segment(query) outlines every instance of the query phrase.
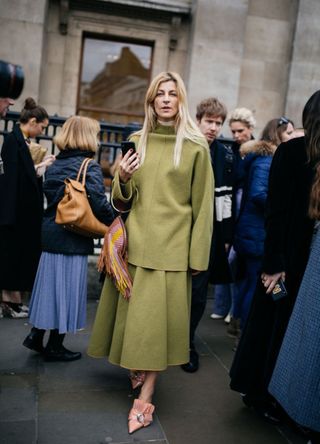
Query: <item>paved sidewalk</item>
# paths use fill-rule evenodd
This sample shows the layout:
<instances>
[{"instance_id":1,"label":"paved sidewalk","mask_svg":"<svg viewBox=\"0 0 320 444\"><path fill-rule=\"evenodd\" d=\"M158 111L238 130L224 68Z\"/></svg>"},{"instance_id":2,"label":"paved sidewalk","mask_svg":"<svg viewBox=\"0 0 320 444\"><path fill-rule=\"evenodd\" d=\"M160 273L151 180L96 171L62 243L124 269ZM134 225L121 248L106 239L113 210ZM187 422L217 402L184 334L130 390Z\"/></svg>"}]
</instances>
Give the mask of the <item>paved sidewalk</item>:
<instances>
[{"instance_id":1,"label":"paved sidewalk","mask_svg":"<svg viewBox=\"0 0 320 444\"><path fill-rule=\"evenodd\" d=\"M0 319L1 338L0 353L0 380L1 386L0 409L0 444L127 444L132 443L179 444L302 444L308 441L287 427L278 428L264 422L251 411L243 406L238 395L228 389L228 372L233 356L233 340L227 337L224 321L212 321L207 310L199 329L198 346L201 357L201 368L196 374L187 374L178 367L171 368L160 376L154 401L156 408L155 422L149 427L131 435L127 433L127 414L133 399L126 371L110 365L105 359L98 360L90 358L85 354L97 302L89 298L88 307L88 328L75 335L69 335L66 340L66 346L75 351L82 351L84 355L81 360L69 363L45 363L40 356L24 348L21 344L30 329L25 320ZM212 299L207 303L212 305Z\"/></svg>"}]
</instances>

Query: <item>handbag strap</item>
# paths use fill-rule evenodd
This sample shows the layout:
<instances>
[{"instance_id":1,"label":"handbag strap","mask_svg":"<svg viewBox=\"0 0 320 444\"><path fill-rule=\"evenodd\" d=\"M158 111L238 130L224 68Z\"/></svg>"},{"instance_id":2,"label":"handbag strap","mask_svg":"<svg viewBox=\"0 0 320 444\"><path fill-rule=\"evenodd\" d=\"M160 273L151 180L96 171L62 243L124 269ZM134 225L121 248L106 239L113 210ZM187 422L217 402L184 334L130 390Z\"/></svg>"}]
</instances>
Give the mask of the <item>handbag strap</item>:
<instances>
[{"instance_id":1,"label":"handbag strap","mask_svg":"<svg viewBox=\"0 0 320 444\"><path fill-rule=\"evenodd\" d=\"M93 159L90 158L85 158L82 163L78 172L77 179L76 179L79 183L80 179L82 173L82 180L81 182L84 187L85 185L86 179L86 175L89 162Z\"/></svg>"}]
</instances>

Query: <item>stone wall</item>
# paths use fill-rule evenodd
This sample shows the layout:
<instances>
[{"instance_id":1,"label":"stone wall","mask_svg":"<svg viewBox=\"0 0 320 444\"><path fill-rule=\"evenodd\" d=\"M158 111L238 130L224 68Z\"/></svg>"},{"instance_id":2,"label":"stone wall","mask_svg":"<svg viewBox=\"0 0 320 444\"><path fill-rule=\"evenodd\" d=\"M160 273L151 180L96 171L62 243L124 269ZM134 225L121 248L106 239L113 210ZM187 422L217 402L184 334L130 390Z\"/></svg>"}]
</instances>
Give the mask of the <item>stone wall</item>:
<instances>
[{"instance_id":1,"label":"stone wall","mask_svg":"<svg viewBox=\"0 0 320 444\"><path fill-rule=\"evenodd\" d=\"M193 29L191 35L188 85L189 99L192 115L195 115L196 104L205 97L216 96L226 104L229 109L237 105L238 93L240 86L241 63L243 55L245 30L248 5L248 1L220 0L198 0L195 4L193 15Z\"/></svg>"},{"instance_id":2,"label":"stone wall","mask_svg":"<svg viewBox=\"0 0 320 444\"><path fill-rule=\"evenodd\" d=\"M190 52L188 86L189 97L192 114L194 115L196 104L205 97L216 96L225 103L230 111L238 106L247 107L254 111L257 120L256 137L261 130L269 119L283 115L286 109L286 102L288 87L290 63L292 56L292 44L294 37L296 19L298 11L298 0L236 0L199 0L194 3L193 26L190 42ZM226 124L222 131L224 135L230 136L229 128Z\"/></svg>"},{"instance_id":3,"label":"stone wall","mask_svg":"<svg viewBox=\"0 0 320 444\"><path fill-rule=\"evenodd\" d=\"M298 0L268 0L252 0L249 2L244 45L244 52L241 65L241 77L238 95L238 106L245 106L254 111L257 122L256 136L258 136L265 123L272 118L284 115L288 82L289 67L292 54L292 43L294 35L294 28L297 12Z\"/></svg>"},{"instance_id":4,"label":"stone wall","mask_svg":"<svg viewBox=\"0 0 320 444\"><path fill-rule=\"evenodd\" d=\"M20 110L24 98L29 95L35 97L51 114L56 113L67 116L76 112L81 60L83 32L94 33L98 35L140 39L154 44L152 76L163 70L172 70L180 72L187 85L191 114L195 115L196 104L205 97L215 95L227 104L229 111L238 106L246 106L255 111L258 124L256 137L268 119L284 114L293 119L299 126L302 108L309 96L320 86L320 30L318 23L320 16L320 0L216 0L153 0L153 7L168 5L184 8L192 6L192 13L189 21L184 18L175 31L176 45L172 45L172 26L169 21L157 19L157 11L151 18L120 16L98 12L69 10L67 35L62 35L59 30L60 0L1 0L0 15L0 58L23 65L26 76L25 88L14 109ZM223 133L230 135L226 124Z\"/></svg>"},{"instance_id":5,"label":"stone wall","mask_svg":"<svg viewBox=\"0 0 320 444\"><path fill-rule=\"evenodd\" d=\"M320 11L320 4L319 0L300 0L299 11L297 17L295 37L293 43L293 52L289 77L289 84L286 102L285 113L293 118L297 126L302 126L301 113L306 102L313 92L320 89L320 29L319 25Z\"/></svg>"},{"instance_id":6,"label":"stone wall","mask_svg":"<svg viewBox=\"0 0 320 444\"><path fill-rule=\"evenodd\" d=\"M1 43L0 54L0 59L24 66L25 80L23 92L13 109L17 110L21 110L24 99L28 96L32 96L37 100L39 97L39 89L41 73L43 46L43 39L47 5L47 0L34 0L30 1L8 0L1 0L0 9L0 39Z\"/></svg>"},{"instance_id":7,"label":"stone wall","mask_svg":"<svg viewBox=\"0 0 320 444\"><path fill-rule=\"evenodd\" d=\"M154 46L153 55L152 76L164 70L171 69L177 70L183 74L185 69L185 62L188 47L187 30L183 23L178 32L178 45L174 52L169 50L170 31L170 24L126 18L72 10L69 15L67 35L61 35L59 31L59 5L51 1L48 13L48 23L45 40L46 48L41 77L42 78L40 93L41 102L50 113L56 113L67 116L75 112L77 104L77 100L83 33L93 33L97 35L118 37L131 39L133 38L153 42Z\"/></svg>"}]
</instances>

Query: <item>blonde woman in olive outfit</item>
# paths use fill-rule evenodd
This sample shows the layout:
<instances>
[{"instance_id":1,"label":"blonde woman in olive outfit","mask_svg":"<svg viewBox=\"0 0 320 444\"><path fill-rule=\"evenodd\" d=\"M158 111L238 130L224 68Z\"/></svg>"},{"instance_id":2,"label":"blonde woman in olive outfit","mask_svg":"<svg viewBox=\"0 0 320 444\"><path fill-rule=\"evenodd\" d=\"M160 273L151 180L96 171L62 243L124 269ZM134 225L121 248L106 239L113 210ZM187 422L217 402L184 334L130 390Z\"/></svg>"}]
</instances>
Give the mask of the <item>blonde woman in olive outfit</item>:
<instances>
[{"instance_id":1,"label":"blonde woman in olive outfit","mask_svg":"<svg viewBox=\"0 0 320 444\"><path fill-rule=\"evenodd\" d=\"M128 250L129 269L134 282L130 301L119 295L110 280L106 279L100 301L88 352L93 357L109 356L109 362L131 370L132 387L142 386L139 398L135 400L129 415L129 433L150 424L154 407L151 403L158 372L166 369L170 365L179 365L189 361L189 327L191 288L191 274L207 269L212 232L214 183L210 157L207 143L188 113L185 87L181 78L177 73L160 73L152 82L146 94L145 107L145 120L142 130L132 136L131 140L135 142L138 154L129 152L123 157L113 183L112 197L126 202L133 199L132 208L126 223L129 241Z\"/></svg>"}]
</instances>

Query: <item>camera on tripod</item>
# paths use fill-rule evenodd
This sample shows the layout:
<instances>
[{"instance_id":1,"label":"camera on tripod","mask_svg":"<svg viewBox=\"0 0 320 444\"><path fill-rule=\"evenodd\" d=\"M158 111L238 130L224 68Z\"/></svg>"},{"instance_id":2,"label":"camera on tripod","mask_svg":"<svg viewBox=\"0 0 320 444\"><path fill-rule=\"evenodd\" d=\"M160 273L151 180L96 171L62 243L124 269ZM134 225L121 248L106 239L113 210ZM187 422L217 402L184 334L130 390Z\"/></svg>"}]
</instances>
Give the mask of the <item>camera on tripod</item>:
<instances>
[{"instance_id":1,"label":"camera on tripod","mask_svg":"<svg viewBox=\"0 0 320 444\"><path fill-rule=\"evenodd\" d=\"M24 83L24 74L23 69L21 66L10 63L0 60L0 97L4 98L8 97L12 99L17 99L20 95L22 91Z\"/></svg>"}]
</instances>

